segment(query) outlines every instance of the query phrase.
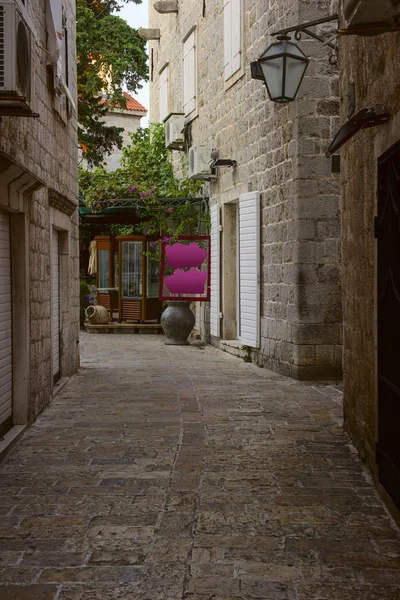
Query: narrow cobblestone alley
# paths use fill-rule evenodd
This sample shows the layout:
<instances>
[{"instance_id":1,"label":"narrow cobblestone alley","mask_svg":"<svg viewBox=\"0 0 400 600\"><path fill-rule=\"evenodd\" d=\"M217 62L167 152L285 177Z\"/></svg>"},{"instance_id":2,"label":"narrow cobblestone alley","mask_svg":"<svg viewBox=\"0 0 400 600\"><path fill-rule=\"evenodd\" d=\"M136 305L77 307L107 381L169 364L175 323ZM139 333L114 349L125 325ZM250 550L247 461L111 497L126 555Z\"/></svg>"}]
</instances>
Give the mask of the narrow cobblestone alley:
<instances>
[{"instance_id":1,"label":"narrow cobblestone alley","mask_svg":"<svg viewBox=\"0 0 400 600\"><path fill-rule=\"evenodd\" d=\"M82 367L1 464L0 600L250 600L398 600L400 596L400 535L376 493L363 466L341 429L341 394L336 388L303 384L263 370L210 347L165 347L161 337L153 335L110 336L82 335Z\"/></svg>"}]
</instances>

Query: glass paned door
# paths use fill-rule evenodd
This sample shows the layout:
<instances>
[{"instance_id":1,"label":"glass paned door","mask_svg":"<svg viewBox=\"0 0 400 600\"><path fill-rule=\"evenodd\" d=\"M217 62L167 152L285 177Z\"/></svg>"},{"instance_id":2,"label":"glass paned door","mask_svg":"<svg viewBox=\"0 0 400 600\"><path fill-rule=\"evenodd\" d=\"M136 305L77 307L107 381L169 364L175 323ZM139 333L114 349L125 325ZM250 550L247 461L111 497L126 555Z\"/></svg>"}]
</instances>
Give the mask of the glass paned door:
<instances>
[{"instance_id":1,"label":"glass paned door","mask_svg":"<svg viewBox=\"0 0 400 600\"><path fill-rule=\"evenodd\" d=\"M122 296L125 298L141 298L142 294L142 241L128 241L121 244L122 248Z\"/></svg>"},{"instance_id":2,"label":"glass paned door","mask_svg":"<svg viewBox=\"0 0 400 600\"><path fill-rule=\"evenodd\" d=\"M98 267L99 271L99 288L109 288L110 284L109 269L109 249L103 249L98 251L98 259L99 263Z\"/></svg>"},{"instance_id":3,"label":"glass paned door","mask_svg":"<svg viewBox=\"0 0 400 600\"><path fill-rule=\"evenodd\" d=\"M147 298L157 298L158 300L159 294L160 268L160 261L155 259L156 256L159 249L159 242L147 242L147 250L148 254L147 259Z\"/></svg>"}]
</instances>

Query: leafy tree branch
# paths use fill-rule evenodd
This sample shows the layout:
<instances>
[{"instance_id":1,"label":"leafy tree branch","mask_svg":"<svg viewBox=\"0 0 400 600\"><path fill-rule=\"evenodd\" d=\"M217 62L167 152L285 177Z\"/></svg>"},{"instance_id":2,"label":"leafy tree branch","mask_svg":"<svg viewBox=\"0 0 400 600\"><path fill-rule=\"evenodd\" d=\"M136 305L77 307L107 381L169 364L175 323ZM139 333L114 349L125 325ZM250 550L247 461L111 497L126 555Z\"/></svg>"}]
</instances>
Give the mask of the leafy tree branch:
<instances>
[{"instance_id":1,"label":"leafy tree branch","mask_svg":"<svg viewBox=\"0 0 400 600\"><path fill-rule=\"evenodd\" d=\"M111 106L126 107L126 100L123 95L123 85L130 92L134 93L142 87L140 81L148 79L148 71L145 41L140 38L136 30L119 17L111 12L121 7L121 3L116 0L77 0L77 64L78 102L78 135L83 157L90 166L102 166L105 155L110 154L115 144L120 148L122 144L121 128L107 125L103 120ZM130 0L138 4L139 0Z\"/></svg>"}]
</instances>

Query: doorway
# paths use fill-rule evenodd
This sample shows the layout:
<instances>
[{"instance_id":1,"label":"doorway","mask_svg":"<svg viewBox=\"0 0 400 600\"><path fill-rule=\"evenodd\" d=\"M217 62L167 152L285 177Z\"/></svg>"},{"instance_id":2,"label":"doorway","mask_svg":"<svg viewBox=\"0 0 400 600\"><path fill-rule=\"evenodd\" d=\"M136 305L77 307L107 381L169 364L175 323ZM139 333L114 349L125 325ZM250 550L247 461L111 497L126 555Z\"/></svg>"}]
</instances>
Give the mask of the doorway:
<instances>
[{"instance_id":1,"label":"doorway","mask_svg":"<svg viewBox=\"0 0 400 600\"><path fill-rule=\"evenodd\" d=\"M52 302L52 357L53 379L54 384L60 377L60 329L61 325L60 312L60 251L59 247L60 243L59 236L59 231L53 227L52 232L51 258Z\"/></svg>"},{"instance_id":2,"label":"doorway","mask_svg":"<svg viewBox=\"0 0 400 600\"><path fill-rule=\"evenodd\" d=\"M379 473L379 481L391 497L396 506L400 508L400 349L400 192L400 143L398 143L379 159L378 172L378 214L376 227L377 247L377 290L378 300L377 304L378 330L378 428L377 461Z\"/></svg>"},{"instance_id":3,"label":"doorway","mask_svg":"<svg viewBox=\"0 0 400 600\"><path fill-rule=\"evenodd\" d=\"M12 341L12 299L11 276L11 258L10 235L10 221L8 213L0 211L0 430L12 420L13 390L13 382L12 359L13 348Z\"/></svg>"}]
</instances>

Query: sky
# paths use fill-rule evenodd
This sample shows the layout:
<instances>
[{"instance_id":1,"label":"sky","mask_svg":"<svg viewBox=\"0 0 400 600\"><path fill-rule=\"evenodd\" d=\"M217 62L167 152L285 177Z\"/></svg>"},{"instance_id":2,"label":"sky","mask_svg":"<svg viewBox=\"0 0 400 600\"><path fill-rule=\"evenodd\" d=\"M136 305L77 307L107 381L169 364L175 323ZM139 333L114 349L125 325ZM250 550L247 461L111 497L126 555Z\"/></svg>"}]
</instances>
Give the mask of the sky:
<instances>
[{"instance_id":1,"label":"sky","mask_svg":"<svg viewBox=\"0 0 400 600\"><path fill-rule=\"evenodd\" d=\"M133 3L129 3L122 8L123 9L116 14L127 21L129 25L137 29L141 27L148 28L148 0L142 0L142 4L137 5ZM134 97L149 111L149 82L143 82L143 88L134 94ZM144 127L148 125L148 115L141 119L141 126Z\"/></svg>"}]
</instances>

